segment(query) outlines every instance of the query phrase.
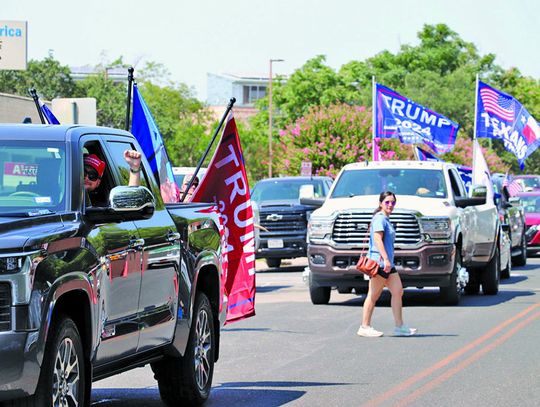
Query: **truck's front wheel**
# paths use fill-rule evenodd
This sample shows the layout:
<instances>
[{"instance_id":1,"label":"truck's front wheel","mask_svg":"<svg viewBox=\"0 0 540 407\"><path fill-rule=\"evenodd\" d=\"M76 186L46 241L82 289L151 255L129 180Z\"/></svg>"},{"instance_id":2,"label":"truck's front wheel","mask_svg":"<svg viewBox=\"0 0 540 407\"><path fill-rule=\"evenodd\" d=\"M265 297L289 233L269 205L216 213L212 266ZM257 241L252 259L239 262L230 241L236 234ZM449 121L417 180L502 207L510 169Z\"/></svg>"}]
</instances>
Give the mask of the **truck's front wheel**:
<instances>
[{"instance_id":1,"label":"truck's front wheel","mask_svg":"<svg viewBox=\"0 0 540 407\"><path fill-rule=\"evenodd\" d=\"M461 249L458 247L456 247L456 252L454 262L454 266L450 278L450 282L449 286L444 287L440 287L440 293L441 301L446 305L458 305L461 295L462 288L460 283L458 281L458 273L462 266L461 253Z\"/></svg>"},{"instance_id":2,"label":"truck's front wheel","mask_svg":"<svg viewBox=\"0 0 540 407\"><path fill-rule=\"evenodd\" d=\"M159 362L152 364L162 400L169 406L186 405L199 405L205 402L209 397L211 388L214 367L215 335L213 318L210 303L205 294L199 293L196 297L192 324L185 354L182 358L172 357L167 357Z\"/></svg>"},{"instance_id":3,"label":"truck's front wheel","mask_svg":"<svg viewBox=\"0 0 540 407\"><path fill-rule=\"evenodd\" d=\"M527 262L527 244L525 235L523 232L520 244L520 251L519 255L512 257L512 264L519 267L525 266Z\"/></svg>"},{"instance_id":4,"label":"truck's front wheel","mask_svg":"<svg viewBox=\"0 0 540 407\"><path fill-rule=\"evenodd\" d=\"M497 245L493 258L491 259L486 268L482 273L482 290L485 295L496 295L498 292L500 276L500 254L498 244Z\"/></svg>"},{"instance_id":5,"label":"truck's front wheel","mask_svg":"<svg viewBox=\"0 0 540 407\"><path fill-rule=\"evenodd\" d=\"M313 283L311 272L310 274L309 285L310 297L313 304L317 305L324 304L328 304L331 294L331 287L323 287L317 286Z\"/></svg>"},{"instance_id":6,"label":"truck's front wheel","mask_svg":"<svg viewBox=\"0 0 540 407\"><path fill-rule=\"evenodd\" d=\"M44 355L38 386L34 395L28 398L14 400L5 405L14 407L72 406L83 406L85 402L85 380L84 355L80 337L76 324L69 318L64 316L54 321L50 328Z\"/></svg>"}]
</instances>

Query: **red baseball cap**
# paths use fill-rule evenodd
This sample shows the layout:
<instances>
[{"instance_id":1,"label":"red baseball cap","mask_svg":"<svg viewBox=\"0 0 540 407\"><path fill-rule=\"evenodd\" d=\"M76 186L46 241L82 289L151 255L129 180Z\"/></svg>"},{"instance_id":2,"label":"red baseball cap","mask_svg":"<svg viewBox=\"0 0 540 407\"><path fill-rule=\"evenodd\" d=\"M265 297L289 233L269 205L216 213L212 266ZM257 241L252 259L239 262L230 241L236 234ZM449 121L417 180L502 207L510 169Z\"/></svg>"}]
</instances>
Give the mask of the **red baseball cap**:
<instances>
[{"instance_id":1,"label":"red baseball cap","mask_svg":"<svg viewBox=\"0 0 540 407\"><path fill-rule=\"evenodd\" d=\"M100 177L103 175L106 165L106 163L100 159L94 154L91 154L84 157L84 164L89 166L95 169Z\"/></svg>"}]
</instances>

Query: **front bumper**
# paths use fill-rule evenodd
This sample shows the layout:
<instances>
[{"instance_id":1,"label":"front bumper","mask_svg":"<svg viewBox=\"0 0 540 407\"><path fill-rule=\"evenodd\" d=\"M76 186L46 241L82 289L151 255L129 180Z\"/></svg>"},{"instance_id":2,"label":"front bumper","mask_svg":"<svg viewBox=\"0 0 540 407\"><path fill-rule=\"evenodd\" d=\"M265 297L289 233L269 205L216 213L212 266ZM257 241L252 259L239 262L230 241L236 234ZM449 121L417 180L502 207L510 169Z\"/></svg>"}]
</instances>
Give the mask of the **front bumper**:
<instances>
[{"instance_id":1,"label":"front bumper","mask_svg":"<svg viewBox=\"0 0 540 407\"><path fill-rule=\"evenodd\" d=\"M446 286L450 284L450 276L453 269L455 253L453 244L433 244L412 250L396 249L394 259L398 273L399 273L404 287ZM355 268L356 263L360 255L360 251L338 249L325 245L315 245L311 244L308 248L308 259L312 282L317 286L345 286L358 287L367 286L368 282Z\"/></svg>"},{"instance_id":2,"label":"front bumper","mask_svg":"<svg viewBox=\"0 0 540 407\"><path fill-rule=\"evenodd\" d=\"M292 258L305 257L307 253L307 245L305 236L294 237L296 238L274 239L260 238L259 245L256 251L256 258ZM269 247L269 241L282 241L282 247Z\"/></svg>"},{"instance_id":3,"label":"front bumper","mask_svg":"<svg viewBox=\"0 0 540 407\"><path fill-rule=\"evenodd\" d=\"M37 360L37 352L35 339L38 334L38 331L28 332L15 332L11 331L0 333L0 358L1 362L0 377L0 401L13 399L28 396L34 393L38 382L40 370Z\"/></svg>"}]
</instances>

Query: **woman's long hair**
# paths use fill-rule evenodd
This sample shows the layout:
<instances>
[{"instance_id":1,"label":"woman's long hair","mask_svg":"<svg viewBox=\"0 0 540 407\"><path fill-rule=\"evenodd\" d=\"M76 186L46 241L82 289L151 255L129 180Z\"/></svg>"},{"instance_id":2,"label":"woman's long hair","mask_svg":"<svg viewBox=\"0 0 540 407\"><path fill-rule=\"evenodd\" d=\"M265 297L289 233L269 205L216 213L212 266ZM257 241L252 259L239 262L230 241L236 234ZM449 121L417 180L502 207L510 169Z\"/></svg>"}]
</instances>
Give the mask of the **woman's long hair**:
<instances>
[{"instance_id":1,"label":"woman's long hair","mask_svg":"<svg viewBox=\"0 0 540 407\"><path fill-rule=\"evenodd\" d=\"M381 211L381 205L385 198L392 195L397 202L397 199L394 193L395 192L389 191L384 191L386 192L382 192L379 197L379 204L378 206L373 213L373 215L374 215L380 211Z\"/></svg>"}]
</instances>

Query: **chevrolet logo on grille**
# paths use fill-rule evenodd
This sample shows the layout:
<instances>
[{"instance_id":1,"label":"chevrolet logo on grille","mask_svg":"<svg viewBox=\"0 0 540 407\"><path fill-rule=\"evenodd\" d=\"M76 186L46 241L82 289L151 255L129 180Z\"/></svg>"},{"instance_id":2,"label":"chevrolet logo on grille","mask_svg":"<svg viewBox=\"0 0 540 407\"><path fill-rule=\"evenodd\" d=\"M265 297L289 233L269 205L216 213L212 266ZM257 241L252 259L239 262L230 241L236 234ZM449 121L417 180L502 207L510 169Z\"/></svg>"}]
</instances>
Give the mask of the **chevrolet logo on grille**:
<instances>
[{"instance_id":1,"label":"chevrolet logo on grille","mask_svg":"<svg viewBox=\"0 0 540 407\"><path fill-rule=\"evenodd\" d=\"M271 221L277 221L282 219L283 217L282 215L276 214L271 214L266 217L266 220Z\"/></svg>"}]
</instances>

